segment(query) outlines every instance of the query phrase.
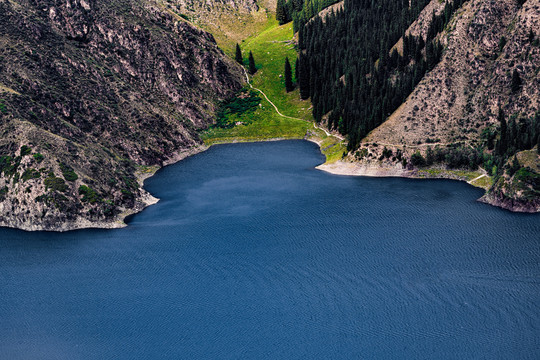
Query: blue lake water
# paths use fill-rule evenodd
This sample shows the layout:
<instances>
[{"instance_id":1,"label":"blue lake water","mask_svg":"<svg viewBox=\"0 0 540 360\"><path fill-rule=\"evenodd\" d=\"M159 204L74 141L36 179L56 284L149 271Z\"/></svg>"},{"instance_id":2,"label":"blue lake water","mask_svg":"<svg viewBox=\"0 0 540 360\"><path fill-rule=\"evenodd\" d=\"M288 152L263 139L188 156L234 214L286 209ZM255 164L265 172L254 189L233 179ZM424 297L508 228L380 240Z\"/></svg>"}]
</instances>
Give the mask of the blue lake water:
<instances>
[{"instance_id":1,"label":"blue lake water","mask_svg":"<svg viewBox=\"0 0 540 360\"><path fill-rule=\"evenodd\" d=\"M314 144L302 141L220 145L162 170L146 182L146 188L162 201L131 218L128 228L116 230L88 230L63 233L32 233L0 228L0 359L439 359L540 359L540 215L516 214L476 202L483 192L458 181L387 179L334 176L314 169L324 159Z\"/></svg>"}]
</instances>

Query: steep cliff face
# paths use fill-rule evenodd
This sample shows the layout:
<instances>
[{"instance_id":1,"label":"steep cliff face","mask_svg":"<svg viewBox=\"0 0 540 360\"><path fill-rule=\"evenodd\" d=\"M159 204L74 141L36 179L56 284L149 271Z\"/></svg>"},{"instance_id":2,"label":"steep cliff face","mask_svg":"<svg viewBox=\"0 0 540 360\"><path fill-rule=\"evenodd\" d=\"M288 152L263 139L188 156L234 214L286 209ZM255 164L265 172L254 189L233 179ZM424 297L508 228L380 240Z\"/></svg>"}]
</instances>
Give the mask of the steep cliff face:
<instances>
[{"instance_id":1,"label":"steep cliff face","mask_svg":"<svg viewBox=\"0 0 540 360\"><path fill-rule=\"evenodd\" d=\"M90 226L119 227L124 216L143 207L153 199L141 189L137 176L150 172L152 168L174 160L200 143L196 130L206 127L212 121L216 102L230 96L240 87L243 80L241 70L225 56L216 45L212 36L163 10L161 4L148 0L133 1L115 0L105 2L94 0L0 0L0 158L0 224L28 229L67 229Z\"/></svg>"},{"instance_id":2,"label":"steep cliff face","mask_svg":"<svg viewBox=\"0 0 540 360\"><path fill-rule=\"evenodd\" d=\"M425 156L428 147L458 145L468 149L483 148L489 153L493 149L487 149L483 133L496 130L499 125L498 116L500 107L507 116L522 119L532 118L539 111L540 91L540 79L538 75L540 60L540 47L534 39L538 39L540 26L540 4L538 0L529 0L521 4L514 0L471 0L464 3L438 38L444 48L442 61L426 75L399 109L363 140L360 152L366 155L360 160L351 155L350 160L359 163L356 167L364 169L391 169L390 174L409 174L414 167L410 160L412 155L418 152ZM486 199L496 205L519 211L540 211L539 201L532 201L516 192L503 190L503 184L511 184L514 177L503 176L495 185ZM439 14L444 9L444 3L433 0L408 30L408 34L425 36L433 13ZM404 167L401 157L384 158L382 151L386 148L394 154L398 152L409 161ZM512 76L515 70L519 75L522 83L518 90L512 89ZM501 195L511 193L511 201Z\"/></svg>"}]
</instances>

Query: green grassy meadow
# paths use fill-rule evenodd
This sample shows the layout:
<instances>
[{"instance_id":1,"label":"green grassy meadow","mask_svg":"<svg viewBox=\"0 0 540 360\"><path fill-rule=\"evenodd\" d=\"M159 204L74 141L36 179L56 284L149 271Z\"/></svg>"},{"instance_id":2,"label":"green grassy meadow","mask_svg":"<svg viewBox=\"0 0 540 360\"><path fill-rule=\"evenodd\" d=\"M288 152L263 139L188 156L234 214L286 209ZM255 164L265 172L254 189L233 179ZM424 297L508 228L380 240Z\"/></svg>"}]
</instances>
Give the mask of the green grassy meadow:
<instances>
[{"instance_id":1,"label":"green grassy meadow","mask_svg":"<svg viewBox=\"0 0 540 360\"><path fill-rule=\"evenodd\" d=\"M224 128L212 127L200 134L206 145L222 143L258 141L277 139L298 139L309 138L319 143L323 152L327 157L327 161L335 161L340 159L346 146L341 144L340 140L332 136L327 136L324 132L314 127L310 100L301 100L298 88L288 94L285 90L284 71L285 58L288 57L294 70L297 53L293 36L292 23L280 26L273 15L269 15L267 23L263 30L255 36L248 38L240 43L244 59L244 65L247 67L249 52L252 51L258 71L250 79L253 87L263 91L285 117L280 116L269 102L259 93L262 101L256 110L240 114L232 114L228 121L235 123L242 123L231 128Z\"/></svg>"}]
</instances>

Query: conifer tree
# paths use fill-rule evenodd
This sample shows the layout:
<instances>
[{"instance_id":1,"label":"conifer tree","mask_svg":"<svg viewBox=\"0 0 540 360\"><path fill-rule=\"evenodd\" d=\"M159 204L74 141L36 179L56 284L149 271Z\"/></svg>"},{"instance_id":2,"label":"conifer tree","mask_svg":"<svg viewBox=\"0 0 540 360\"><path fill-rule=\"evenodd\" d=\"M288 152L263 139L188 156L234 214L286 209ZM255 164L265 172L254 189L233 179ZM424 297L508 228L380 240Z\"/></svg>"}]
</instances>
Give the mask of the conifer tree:
<instances>
[{"instance_id":1,"label":"conifer tree","mask_svg":"<svg viewBox=\"0 0 540 360\"><path fill-rule=\"evenodd\" d=\"M518 91L521 87L522 83L520 76L516 69L514 69L512 76L511 89L512 93L514 93Z\"/></svg>"},{"instance_id":2,"label":"conifer tree","mask_svg":"<svg viewBox=\"0 0 540 360\"><path fill-rule=\"evenodd\" d=\"M303 6L304 1L302 0L292 0L292 7L294 11L301 11Z\"/></svg>"},{"instance_id":3,"label":"conifer tree","mask_svg":"<svg viewBox=\"0 0 540 360\"><path fill-rule=\"evenodd\" d=\"M292 71L290 63L288 57L286 57L285 62L284 70L285 84L286 91L289 92L293 90L294 88L292 80Z\"/></svg>"},{"instance_id":4,"label":"conifer tree","mask_svg":"<svg viewBox=\"0 0 540 360\"><path fill-rule=\"evenodd\" d=\"M255 74L257 72L257 68L256 67L254 58L252 53L250 50L249 57L249 66L248 70L251 75Z\"/></svg>"},{"instance_id":5,"label":"conifer tree","mask_svg":"<svg viewBox=\"0 0 540 360\"><path fill-rule=\"evenodd\" d=\"M309 65L308 60L300 54L298 60L297 71L298 73L297 80L300 90L300 95L301 99L305 100L310 97L310 80Z\"/></svg>"},{"instance_id":6,"label":"conifer tree","mask_svg":"<svg viewBox=\"0 0 540 360\"><path fill-rule=\"evenodd\" d=\"M239 64L243 64L243 58L240 46L238 45L240 44L236 44L236 52L235 59Z\"/></svg>"},{"instance_id":7,"label":"conifer tree","mask_svg":"<svg viewBox=\"0 0 540 360\"><path fill-rule=\"evenodd\" d=\"M298 81L299 75L299 58L297 57L295 64L295 79L298 84L299 79Z\"/></svg>"}]
</instances>

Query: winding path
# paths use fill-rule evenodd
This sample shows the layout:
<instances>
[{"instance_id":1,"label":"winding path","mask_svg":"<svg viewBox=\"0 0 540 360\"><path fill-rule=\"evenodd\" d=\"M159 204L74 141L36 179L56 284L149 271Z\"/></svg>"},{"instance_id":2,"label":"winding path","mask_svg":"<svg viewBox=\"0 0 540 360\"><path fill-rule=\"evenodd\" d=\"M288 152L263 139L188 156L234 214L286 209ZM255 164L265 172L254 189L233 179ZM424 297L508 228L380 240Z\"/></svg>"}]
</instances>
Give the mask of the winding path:
<instances>
[{"instance_id":1,"label":"winding path","mask_svg":"<svg viewBox=\"0 0 540 360\"><path fill-rule=\"evenodd\" d=\"M268 97L261 89L256 88L251 84L248 73L244 67L241 68L243 69L246 79L246 80L251 89L255 90L261 93L264 97L273 107L279 116L290 119L296 120L307 121L302 119L285 115L281 113L277 107ZM337 138L343 141L344 139L342 136L338 135L332 134L325 129L321 127L317 126L313 121L313 126L317 129L324 131L327 136L332 136Z\"/></svg>"}]
</instances>

